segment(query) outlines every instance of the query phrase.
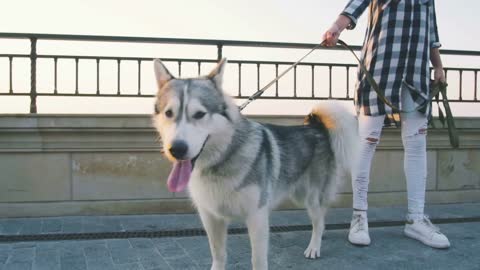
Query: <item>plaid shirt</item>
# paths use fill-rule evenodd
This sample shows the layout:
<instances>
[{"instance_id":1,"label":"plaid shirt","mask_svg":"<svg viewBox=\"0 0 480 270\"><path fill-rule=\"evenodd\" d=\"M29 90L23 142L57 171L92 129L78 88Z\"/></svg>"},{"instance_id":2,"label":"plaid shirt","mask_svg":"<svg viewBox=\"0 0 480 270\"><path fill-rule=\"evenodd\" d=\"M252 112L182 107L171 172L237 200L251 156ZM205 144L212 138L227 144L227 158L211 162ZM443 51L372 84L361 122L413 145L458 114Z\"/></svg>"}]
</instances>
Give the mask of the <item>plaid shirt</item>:
<instances>
[{"instance_id":1,"label":"plaid shirt","mask_svg":"<svg viewBox=\"0 0 480 270\"><path fill-rule=\"evenodd\" d=\"M405 82L419 91L410 91L416 106L423 104L429 93L430 73L430 49L440 47L435 14L434 0L350 0L342 14L349 17L352 21L348 29L355 28L357 20L365 10L369 6L369 14L368 25L361 55L361 59L387 98L397 107L402 109L401 98L401 91L408 88L402 86ZM366 80L362 71L359 68L356 89L355 102L358 113L362 107L365 115L393 115L392 109L382 102ZM422 112L427 113L431 108L424 108Z\"/></svg>"}]
</instances>

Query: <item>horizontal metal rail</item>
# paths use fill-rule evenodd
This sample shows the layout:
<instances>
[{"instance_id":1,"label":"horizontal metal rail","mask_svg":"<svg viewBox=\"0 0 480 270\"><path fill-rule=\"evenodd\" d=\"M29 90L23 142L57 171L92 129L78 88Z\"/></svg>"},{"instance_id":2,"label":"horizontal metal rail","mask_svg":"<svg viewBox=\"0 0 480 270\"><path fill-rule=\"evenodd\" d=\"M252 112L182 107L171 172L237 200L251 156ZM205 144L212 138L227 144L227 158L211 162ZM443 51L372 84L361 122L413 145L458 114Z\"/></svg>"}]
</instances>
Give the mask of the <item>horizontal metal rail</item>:
<instances>
[{"instance_id":1,"label":"horizontal metal rail","mask_svg":"<svg viewBox=\"0 0 480 270\"><path fill-rule=\"evenodd\" d=\"M228 47L244 47L290 49L310 49L318 44L299 43L222 40L143 37L72 35L5 33L0 33L0 39L28 39L30 43L30 54L16 54L0 53L0 59L8 59L8 89L0 89L0 96L30 96L30 113L37 113L37 96L91 97L127 97L131 98L146 97L154 97L153 92L142 88L142 63L153 61L147 57L137 57L90 55L37 54L37 41L53 40L58 41L133 43L146 43L180 45L207 46L212 46L217 49L217 59L171 58L162 58L163 62L178 64L178 77L183 74L184 64L194 64L199 75L202 71L202 65L214 63L223 57L223 48ZM357 64L313 62L303 62L292 70L290 86L284 86L288 91L280 88L278 81L268 95L259 98L263 99L296 100L319 100L330 99L349 100L353 99L351 85L352 71L356 70ZM240 60L232 59L228 62L237 69L238 87L236 94L231 95L236 98L243 99L262 87L261 83L265 77L261 75L264 68L274 69L275 76L279 75L279 70L294 63L289 61L248 60ZM480 68L462 67L445 67L446 76L458 78L458 84L449 86L450 101L455 102L478 102L478 74ZM13 81L15 59L30 59L30 89L16 89ZM37 84L38 59L51 60L54 65L52 89L43 89L39 91ZM64 61L74 61L74 87L73 92L58 88L58 64ZM95 64L95 89L87 89L80 87L81 64L92 60ZM103 70L102 65L105 61L114 63L116 76L115 81L116 85L115 89L102 89L100 83ZM128 74L131 80L137 79L136 89L125 89L122 85L122 64L134 62L138 68L135 74ZM334 93L334 73L340 71L345 73L345 89L343 94ZM441 50L442 55L463 56L480 56L480 51L450 50ZM249 68L253 71L255 82L253 89L245 90L244 74ZM473 75L472 92L464 92L465 77ZM304 85L306 76L309 83L310 90L300 89L299 79L302 75ZM332 48L321 48L321 50L345 50L341 46ZM321 74L325 83L319 87L317 80ZM351 46L355 50L360 50L361 46ZM325 73L319 74L319 69Z\"/></svg>"},{"instance_id":2,"label":"horizontal metal rail","mask_svg":"<svg viewBox=\"0 0 480 270\"><path fill-rule=\"evenodd\" d=\"M317 45L312 43L297 43L277 42L255 41L222 40L202 39L174 38L144 37L120 36L87 35L48 34L20 33L4 33L0 32L0 38L19 39L30 39L35 38L39 40L82 41L104 42L143 43L181 44L186 45L220 45L236 47L254 47L277 48L306 49L310 49ZM448 50L442 49L441 53L445 55L474 56L480 56L480 51L456 50ZM346 50L339 46L332 48L321 48L319 49L333 50ZM362 46L354 45L350 47L354 50L360 50Z\"/></svg>"}]
</instances>

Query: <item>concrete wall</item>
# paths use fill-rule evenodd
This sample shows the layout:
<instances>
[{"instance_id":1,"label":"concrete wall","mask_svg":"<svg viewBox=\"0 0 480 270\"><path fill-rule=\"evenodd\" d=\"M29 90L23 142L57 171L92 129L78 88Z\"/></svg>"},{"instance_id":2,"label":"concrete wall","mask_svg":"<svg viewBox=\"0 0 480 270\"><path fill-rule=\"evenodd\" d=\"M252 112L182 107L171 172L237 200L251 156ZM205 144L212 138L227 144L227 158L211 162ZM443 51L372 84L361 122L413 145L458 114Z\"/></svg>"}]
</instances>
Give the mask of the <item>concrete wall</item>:
<instances>
[{"instance_id":1,"label":"concrete wall","mask_svg":"<svg viewBox=\"0 0 480 270\"><path fill-rule=\"evenodd\" d=\"M159 143L148 116L111 116L11 115L0 117L0 217L75 215L164 213L192 211L191 204L185 194L172 194L166 188L166 179L171 166L159 153ZM456 121L461 137L461 148L456 150L450 148L446 129L429 130L427 203L480 202L480 119L464 118ZM376 155L372 173L369 200L370 206L402 205L406 203L405 182L403 172L403 153L398 129L385 129ZM302 124L301 117L264 117L253 117L259 121L281 124ZM350 183L345 184L334 207L347 207L351 206L351 190ZM283 207L290 208L292 204L286 203Z\"/></svg>"}]
</instances>

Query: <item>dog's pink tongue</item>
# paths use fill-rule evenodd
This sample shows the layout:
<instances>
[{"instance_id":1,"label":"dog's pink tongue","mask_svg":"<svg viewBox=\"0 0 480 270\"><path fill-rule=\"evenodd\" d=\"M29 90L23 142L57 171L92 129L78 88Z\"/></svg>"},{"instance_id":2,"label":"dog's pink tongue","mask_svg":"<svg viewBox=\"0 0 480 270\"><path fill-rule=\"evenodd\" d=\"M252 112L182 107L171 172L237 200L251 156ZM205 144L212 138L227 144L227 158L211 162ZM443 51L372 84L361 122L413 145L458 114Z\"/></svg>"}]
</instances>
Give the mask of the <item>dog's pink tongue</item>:
<instances>
[{"instance_id":1,"label":"dog's pink tongue","mask_svg":"<svg viewBox=\"0 0 480 270\"><path fill-rule=\"evenodd\" d=\"M169 191L174 192L180 192L184 190L187 185L188 182L191 174L192 168L192 164L190 160L185 160L187 161L179 161L175 163L173 168L170 174L168 179L167 184Z\"/></svg>"}]
</instances>

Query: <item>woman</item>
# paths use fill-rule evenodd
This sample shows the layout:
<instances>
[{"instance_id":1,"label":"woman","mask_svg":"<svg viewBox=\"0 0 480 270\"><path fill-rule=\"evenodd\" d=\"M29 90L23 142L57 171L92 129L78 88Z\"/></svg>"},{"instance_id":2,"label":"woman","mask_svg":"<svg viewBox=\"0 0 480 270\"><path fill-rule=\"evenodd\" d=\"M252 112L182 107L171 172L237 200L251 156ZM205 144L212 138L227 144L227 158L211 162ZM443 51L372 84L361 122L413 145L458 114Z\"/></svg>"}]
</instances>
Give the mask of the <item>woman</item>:
<instances>
[{"instance_id":1,"label":"woman","mask_svg":"<svg viewBox=\"0 0 480 270\"><path fill-rule=\"evenodd\" d=\"M404 232L406 236L416 239L433 248L448 248L450 244L446 236L441 233L424 214L426 179L426 146L427 118L430 111L429 106L420 106L428 100L430 77L429 59L433 67L435 81L446 82L439 50L440 45L437 29L434 0L350 0L333 25L323 34L327 46L334 46L341 32L345 29L354 29L358 18L368 7L369 11L368 24L361 56L362 61L386 97L400 112L388 106L380 100L374 90L365 78L365 74L359 68L355 99L359 123L360 145L360 157L352 178L353 196L353 214L348 239L354 245L370 245L367 216L367 195L371 163L384 123L388 124L394 122L401 125L402 140L405 152L404 161L404 169L407 182L408 209L407 220Z\"/></svg>"}]
</instances>

